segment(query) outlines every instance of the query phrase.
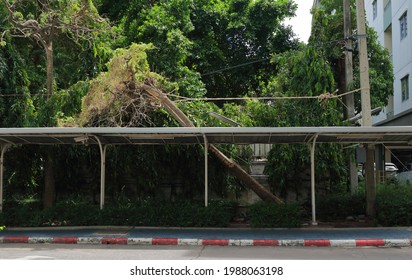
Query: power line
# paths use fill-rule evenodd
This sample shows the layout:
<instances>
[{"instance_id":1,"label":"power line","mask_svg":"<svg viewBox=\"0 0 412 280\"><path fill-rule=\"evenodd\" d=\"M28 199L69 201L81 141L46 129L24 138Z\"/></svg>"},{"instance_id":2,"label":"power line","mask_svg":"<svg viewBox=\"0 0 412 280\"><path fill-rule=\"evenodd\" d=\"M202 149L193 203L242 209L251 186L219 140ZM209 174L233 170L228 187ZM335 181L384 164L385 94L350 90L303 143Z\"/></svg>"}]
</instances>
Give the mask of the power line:
<instances>
[{"instance_id":1,"label":"power line","mask_svg":"<svg viewBox=\"0 0 412 280\"><path fill-rule=\"evenodd\" d=\"M225 101L248 100L279 100L308 99L317 99L320 101L324 101L330 99L339 98L349 94L351 94L359 91L363 89L361 88L353 90L338 95L334 94L338 91L336 91L333 93L325 93L315 96L278 96L256 97L238 97L206 98L208 97L202 98L191 98L179 96L169 94L167 95L179 98L181 99L174 102L200 101Z\"/></svg>"},{"instance_id":2,"label":"power line","mask_svg":"<svg viewBox=\"0 0 412 280\"><path fill-rule=\"evenodd\" d=\"M265 61L271 59L269 58L265 58L257 60L248 62L236 65L223 68L209 72L202 74L199 75L201 76L206 76L214 74L219 73L237 68L257 63ZM344 44L349 40L355 40L359 38L366 36L364 35L359 35L355 34L351 36L339 39L332 40L323 42L318 42L312 43L316 46L332 44Z\"/></svg>"},{"instance_id":3,"label":"power line","mask_svg":"<svg viewBox=\"0 0 412 280\"><path fill-rule=\"evenodd\" d=\"M265 61L271 59L269 58L265 58L263 59L257 60L244 63L228 67L217 70L202 74L199 76L206 76L214 74L219 73L230 70L241 67L248 65L249 65Z\"/></svg>"}]
</instances>

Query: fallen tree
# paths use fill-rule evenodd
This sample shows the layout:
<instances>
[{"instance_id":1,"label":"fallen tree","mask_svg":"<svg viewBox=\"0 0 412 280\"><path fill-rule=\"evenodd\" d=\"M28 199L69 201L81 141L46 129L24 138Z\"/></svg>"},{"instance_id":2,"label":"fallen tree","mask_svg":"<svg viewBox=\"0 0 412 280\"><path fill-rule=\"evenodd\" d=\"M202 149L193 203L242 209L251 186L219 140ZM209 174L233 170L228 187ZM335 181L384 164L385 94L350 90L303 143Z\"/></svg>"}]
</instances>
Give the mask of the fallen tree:
<instances>
[{"instance_id":1,"label":"fallen tree","mask_svg":"<svg viewBox=\"0 0 412 280\"><path fill-rule=\"evenodd\" d=\"M128 49L118 50L115 56L108 65L108 71L103 73L92 82L89 92L83 101L83 106L80 121L81 125L86 126L143 126L150 122L150 112L158 109L162 107L171 115L176 119L180 126L189 127L195 127L193 123L176 105L164 92L170 91L177 86L167 82L164 78L157 74L150 71L145 52L150 46L146 45L138 45L134 44ZM235 176L247 187L253 191L263 200L278 203L284 202L264 187L235 162L229 158L213 145L208 145L209 151Z\"/></svg>"}]
</instances>

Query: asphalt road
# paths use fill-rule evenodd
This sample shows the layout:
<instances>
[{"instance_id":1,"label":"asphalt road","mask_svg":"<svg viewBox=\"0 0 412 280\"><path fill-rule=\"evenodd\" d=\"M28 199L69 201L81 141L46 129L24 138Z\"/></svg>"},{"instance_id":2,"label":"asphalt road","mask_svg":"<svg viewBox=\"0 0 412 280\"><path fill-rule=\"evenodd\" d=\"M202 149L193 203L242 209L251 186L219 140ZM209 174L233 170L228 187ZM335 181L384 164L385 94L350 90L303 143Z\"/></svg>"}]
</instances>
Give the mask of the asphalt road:
<instances>
[{"instance_id":1,"label":"asphalt road","mask_svg":"<svg viewBox=\"0 0 412 280\"><path fill-rule=\"evenodd\" d=\"M125 245L72 245L50 244L0 244L0 259L3 260L226 260L254 260L258 259L267 260L412 260L412 247L400 248L378 248L374 247L362 248L306 247L249 247L227 246L174 246L160 245L156 246L150 245L129 246Z\"/></svg>"},{"instance_id":2,"label":"asphalt road","mask_svg":"<svg viewBox=\"0 0 412 280\"><path fill-rule=\"evenodd\" d=\"M407 227L401 228L315 228L308 229L306 228L290 229L263 229L241 228L162 228L128 227L52 227L50 228L8 228L0 232L0 237L10 236L49 237L91 237L89 238L110 237L139 238L175 238L198 239L266 239L289 240L320 239L349 240L356 239L412 239L412 228Z\"/></svg>"}]
</instances>

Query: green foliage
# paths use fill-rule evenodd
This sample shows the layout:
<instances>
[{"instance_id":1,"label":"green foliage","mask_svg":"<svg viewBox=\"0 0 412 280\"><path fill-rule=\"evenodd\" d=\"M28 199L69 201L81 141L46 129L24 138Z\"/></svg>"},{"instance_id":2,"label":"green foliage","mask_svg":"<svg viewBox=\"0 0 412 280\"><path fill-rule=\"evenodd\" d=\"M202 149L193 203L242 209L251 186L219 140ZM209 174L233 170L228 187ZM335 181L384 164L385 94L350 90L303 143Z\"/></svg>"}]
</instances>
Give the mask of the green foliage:
<instances>
[{"instance_id":1,"label":"green foliage","mask_svg":"<svg viewBox=\"0 0 412 280\"><path fill-rule=\"evenodd\" d=\"M7 94L16 94L16 100L11 108L17 111L21 111L23 123L15 126L56 126L55 114L62 109L58 109L53 112L50 107L55 106L54 101L49 102L45 96L46 74L46 62L45 51L50 52L54 63L52 71L54 76L53 84L54 89L69 88L74 85L80 80L86 80L95 74L101 67L98 63L110 56L110 47L116 44L115 29L110 27L109 22L100 17L92 1L76 1L61 0L44 3L33 1L3 1L0 12L9 20L2 22L2 40L7 42L6 47L10 46L15 49L12 58L18 62L23 55L25 65L19 66L19 70L26 75L26 81L22 80L21 75L14 75L14 79L18 79L17 83L26 82L26 88L16 87L14 91L5 89ZM14 15L7 15L6 2L12 5L11 9L15 10ZM29 38L33 41L26 41L20 38ZM47 80L53 77L47 74ZM19 47L15 47L15 42Z\"/></svg>"},{"instance_id":2,"label":"green foliage","mask_svg":"<svg viewBox=\"0 0 412 280\"><path fill-rule=\"evenodd\" d=\"M393 88L394 78L393 67L388 49L384 48L379 42L377 32L371 28L367 28L368 40L368 52L370 71L369 69L370 80L370 84L371 98L371 107L374 108L386 106L388 102L389 96L393 96ZM358 89L360 86L359 75L356 74L353 87ZM360 99L360 93L355 100L355 106L359 111L361 106ZM355 66L354 73L359 73L359 68L358 57L355 57Z\"/></svg>"},{"instance_id":3,"label":"green foliage","mask_svg":"<svg viewBox=\"0 0 412 280\"><path fill-rule=\"evenodd\" d=\"M20 196L6 201L3 206L3 211L2 216L0 219L0 223L9 226L39 226L41 223L41 203L38 199L34 199L30 195L27 199L27 197Z\"/></svg>"},{"instance_id":4,"label":"green foliage","mask_svg":"<svg viewBox=\"0 0 412 280\"><path fill-rule=\"evenodd\" d=\"M159 107L158 101L150 99L143 91L142 86L147 85L165 92L170 92L177 89L177 85L170 82L156 73L150 71L149 65L146 52L152 48L152 45L138 44L132 44L128 49L117 49L113 57L107 65L108 71L102 73L96 78L91 81L89 91L83 100L81 114L79 117L79 123L83 126L149 126L151 123L150 118L150 114L153 109Z\"/></svg>"},{"instance_id":5,"label":"green foliage","mask_svg":"<svg viewBox=\"0 0 412 280\"><path fill-rule=\"evenodd\" d=\"M39 186L41 183L42 172L41 168L43 164L38 147L32 146L10 146L7 150L5 154L4 184L5 192L4 194L6 198L10 198L14 196L27 195L31 196L40 192Z\"/></svg>"},{"instance_id":6,"label":"green foliage","mask_svg":"<svg viewBox=\"0 0 412 280\"><path fill-rule=\"evenodd\" d=\"M377 186L376 215L376 224L383 226L408 226L412 225L412 190L410 186L400 186L396 184L386 184ZM349 216L353 216L365 213L366 206L365 195L364 191L361 191L355 194L346 193L328 194L317 197L317 214L320 219L330 221L344 219Z\"/></svg>"},{"instance_id":7,"label":"green foliage","mask_svg":"<svg viewBox=\"0 0 412 280\"><path fill-rule=\"evenodd\" d=\"M150 200L131 200L120 198L111 202L107 202L103 210L99 210L99 206L82 197L75 195L59 201L55 206L46 210L42 210L42 205L37 196L27 195L7 198L4 204L3 211L0 215L0 224L9 226L26 226L30 227L43 226L63 226L102 225L137 226L207 227L227 227L235 215L237 203L233 201L219 200L210 201L208 207L204 207L203 201L179 200L175 202ZM377 189L376 223L383 226L410 226L412 222L412 190L410 186L384 185ZM262 202L251 205L247 216L252 227L267 228L295 228L301 226L304 212L304 206L296 203L280 205ZM355 216L365 213L365 197L363 191L356 194L342 193L321 195L317 196L317 217L323 221L334 221L344 219L348 216Z\"/></svg>"},{"instance_id":8,"label":"green foliage","mask_svg":"<svg viewBox=\"0 0 412 280\"><path fill-rule=\"evenodd\" d=\"M412 187L405 185L407 186L388 186L380 188L377 192L376 208L377 218L377 224L384 226L412 226Z\"/></svg>"},{"instance_id":9,"label":"green foliage","mask_svg":"<svg viewBox=\"0 0 412 280\"><path fill-rule=\"evenodd\" d=\"M269 59L271 55L295 48L297 43L293 39L291 29L281 24L282 20L293 15L296 7L292 1L275 1L267 0L253 1L247 0L225 1L208 1L200 0L195 2L192 21L196 29L188 36L193 42L193 55L189 58L194 67L203 74L202 79L206 86L208 96L215 97L225 96L230 97L254 94L260 95L259 83L266 80L277 73L277 69L271 65Z\"/></svg>"},{"instance_id":10,"label":"green foliage","mask_svg":"<svg viewBox=\"0 0 412 280\"><path fill-rule=\"evenodd\" d=\"M155 47L149 54L149 61L156 71L176 82L180 85L180 92L181 96L199 97L204 95L206 86L208 96L237 96L247 94L249 90L256 90L260 80L276 73L276 69L270 65L269 60L271 53L278 53L296 46L296 42L292 37L292 29L281 24L282 20L294 14L296 6L292 1L261 0L257 1L247 0L226 1L194 0L187 1L177 0L163 0L159 1L139 0L130 0L127 4L120 4L104 0L100 0L98 5L101 11L109 15L113 21L121 22L128 43L135 42L152 43ZM226 71L219 70L241 64L257 61L262 61ZM205 75L201 77L198 73L206 74L217 71L215 74Z\"/></svg>"},{"instance_id":11,"label":"green foliage","mask_svg":"<svg viewBox=\"0 0 412 280\"><path fill-rule=\"evenodd\" d=\"M309 45L323 49L329 62L332 67L336 81L340 81L345 70L341 65L344 58L344 53L341 45L345 43L343 31L343 8L342 1L336 0L322 0L322 6L318 9L314 9L313 14L314 19L311 36L309 40ZM386 105L388 101L388 97L393 94L393 83L394 79L392 63L389 56L389 52L379 43L377 34L374 29L367 27L369 65L370 69L369 73L370 75L371 98L371 106L374 108ZM353 56L354 73L359 73L359 55L357 47L358 42L356 38L356 14L355 0L351 0L352 22L352 34L355 34L353 41L352 39L354 49ZM355 111L359 112L361 109L360 94L355 94ZM356 89L360 87L359 75L354 74L354 83L348 89ZM342 84L338 88L344 88Z\"/></svg>"},{"instance_id":12,"label":"green foliage","mask_svg":"<svg viewBox=\"0 0 412 280\"><path fill-rule=\"evenodd\" d=\"M37 121L40 123L47 123L53 126L75 126L75 121L73 117L77 115L81 108L82 100L87 93L90 85L89 81L80 81L72 86L65 90L61 90L57 91L50 97L46 99L42 98L37 98L37 104L41 109L37 114Z\"/></svg>"},{"instance_id":13,"label":"green foliage","mask_svg":"<svg viewBox=\"0 0 412 280\"><path fill-rule=\"evenodd\" d=\"M90 203L90 201L80 197L74 197L61 201L57 202L56 205L43 211L41 215L42 221L42 225L55 226L53 225L62 226L82 226L99 225L99 210L98 206Z\"/></svg>"},{"instance_id":14,"label":"green foliage","mask_svg":"<svg viewBox=\"0 0 412 280\"><path fill-rule=\"evenodd\" d=\"M358 193L354 194L346 193L330 193L328 194L320 195L316 197L317 215L320 219L330 221L344 219L350 216L360 215L365 213L366 205L364 193Z\"/></svg>"},{"instance_id":15,"label":"green foliage","mask_svg":"<svg viewBox=\"0 0 412 280\"><path fill-rule=\"evenodd\" d=\"M75 226L110 225L133 226L162 226L185 227L227 227L235 214L236 203L231 201L210 201L208 207L204 206L203 202L193 201L180 201L174 202L149 200L139 201L121 200L111 203L107 203L103 210L99 210L98 206L83 198L76 196L59 201L55 206L45 210L41 210L41 204L39 200L31 201L7 203L5 206L5 211L0 216L0 223L10 226Z\"/></svg>"},{"instance_id":16,"label":"green foliage","mask_svg":"<svg viewBox=\"0 0 412 280\"><path fill-rule=\"evenodd\" d=\"M20 41L12 41L10 37L5 37L4 39L7 43L4 47L0 47L0 127L17 127L32 124L32 119L35 114L34 106L29 93L30 79L33 78L28 68L28 62L25 58L27 54ZM0 30L2 26L0 22ZM0 11L0 18L2 15Z\"/></svg>"},{"instance_id":17,"label":"green foliage","mask_svg":"<svg viewBox=\"0 0 412 280\"><path fill-rule=\"evenodd\" d=\"M274 145L270 151L268 157L268 165L264 171L269 177L270 184L274 192L278 193L282 197L287 197L288 190L293 190L299 192L307 179L306 175L310 169L310 153L308 145L298 145L285 144L281 145ZM315 165L316 180L326 186L324 191L333 192L340 192L344 186L346 172L345 165L345 155L339 145L333 144L318 144L315 149L316 167Z\"/></svg>"},{"instance_id":18,"label":"green foliage","mask_svg":"<svg viewBox=\"0 0 412 280\"><path fill-rule=\"evenodd\" d=\"M257 108L251 111L257 114L253 119L260 120L264 126L285 127L304 126L335 126L342 125L341 115L336 98L328 98L328 94L333 93L336 85L332 70L323 51L309 45L296 51L292 51L275 57L274 61L279 69L279 74L271 79L263 88L264 95L279 97L279 99L269 103L261 103ZM309 148L305 145L273 145L268 157L269 163L266 169L266 173L269 177L273 190L285 197L288 191L302 185L303 175L310 166ZM341 147L337 145L316 145L315 155L317 160L316 173L321 180L329 180L329 186L340 186L345 174L344 154ZM305 98L292 100L288 97ZM306 98L311 96L319 98L310 99Z\"/></svg>"},{"instance_id":19,"label":"green foliage","mask_svg":"<svg viewBox=\"0 0 412 280\"><path fill-rule=\"evenodd\" d=\"M184 96L199 97L205 94L204 85L200 79L200 75L187 64L187 60L191 52L193 42L187 37L194 29L191 19L191 10L193 5L193 1L172 0L173 1L160 1L156 3L149 1L131 1L129 8L124 10L125 15L122 17L123 27L129 44L133 42L141 42L154 45L154 47L149 53L149 61L156 71L178 83L180 88L180 94Z\"/></svg>"},{"instance_id":20,"label":"green foliage","mask_svg":"<svg viewBox=\"0 0 412 280\"><path fill-rule=\"evenodd\" d=\"M118 225L145 226L162 226L185 227L227 227L233 217L235 204L222 201L212 201L206 208L201 202L185 201L170 202L160 201L153 201L152 200L139 202L124 202L106 207L102 212L102 223L109 225L113 224Z\"/></svg>"},{"instance_id":21,"label":"green foliage","mask_svg":"<svg viewBox=\"0 0 412 280\"><path fill-rule=\"evenodd\" d=\"M256 203L250 207L250 211L249 215L251 226L261 228L267 227L272 228L295 228L301 226L301 215L302 209L300 204L284 204L262 203Z\"/></svg>"},{"instance_id":22,"label":"green foliage","mask_svg":"<svg viewBox=\"0 0 412 280\"><path fill-rule=\"evenodd\" d=\"M97 1L81 0L50 1L52 10L42 11L38 1L25 1L16 15L20 20L34 19L43 27L48 23L47 13L55 15L64 26L53 38L54 58L54 94L50 97L44 96L46 71L44 50L39 45L24 38L11 38L12 25L7 21L0 22L1 43L0 52L0 94L12 94L12 96L0 96L0 127L43 126L77 126L77 116L82 110L81 123L106 126L113 124L107 116L116 116L126 99L113 97L124 89L131 76L140 83L151 83L168 93L189 97L213 97L266 96L283 98L312 96L320 99L278 100L267 102L253 100L235 103L180 102L179 106L197 126L229 126L210 115L210 111L224 115L246 127L331 126L343 124L340 102L335 99L323 98L340 87L339 62L342 58L341 42L343 36L341 0L322 0L322 9L315 11L313 34L308 45L299 48L290 28L283 25L282 20L292 15L297 7L292 1L258 0L159 0ZM111 171L109 193L112 198L125 196L121 179L128 173L138 173L138 188L152 191L172 174L186 178L182 182L185 188L201 185L203 151L201 147L139 147L135 149L109 148L111 156L107 163ZM39 192L42 185L44 161L40 150L33 147L17 147L6 154L6 174L8 189L25 193ZM55 160L58 193L67 191L92 193L96 183L84 190L78 186L80 171L76 169L78 161L90 174L99 169L95 161L99 156L96 150L77 148L56 148ZM284 194L288 188L297 187L287 178L296 177L308 167L310 150L305 146L278 146L273 147L267 172L270 176L273 189ZM378 45L376 34L368 30L371 84L373 106L381 106L392 92L393 77L387 52ZM345 171L342 151L337 145L318 145L316 151L318 179L329 180L330 191L340 190ZM210 181L212 190L223 197L229 189L238 191L242 186L222 169L218 162L211 158ZM139 126L178 126L177 122L157 104L149 104L154 105L148 114L150 121L142 122ZM247 162L251 155L235 145L219 146L234 159ZM91 32L82 39L68 25L82 10L85 14L77 24L87 26ZM184 198L192 198L202 191L198 186L184 194ZM109 16L114 27L100 17L93 2L101 13ZM4 3L0 7L0 18L8 18ZM117 120L122 124L130 123L128 117L123 117ZM104 121L93 122L96 115ZM359 87L356 79L353 88ZM355 48L355 68L357 59Z\"/></svg>"}]
</instances>

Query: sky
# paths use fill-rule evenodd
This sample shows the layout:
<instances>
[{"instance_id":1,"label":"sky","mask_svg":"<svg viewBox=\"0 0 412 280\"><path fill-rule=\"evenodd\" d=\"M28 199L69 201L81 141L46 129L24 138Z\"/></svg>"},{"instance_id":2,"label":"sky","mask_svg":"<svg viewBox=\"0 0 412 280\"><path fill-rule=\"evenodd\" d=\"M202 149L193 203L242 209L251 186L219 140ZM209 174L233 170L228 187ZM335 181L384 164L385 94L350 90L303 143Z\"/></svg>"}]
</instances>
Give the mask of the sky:
<instances>
[{"instance_id":1,"label":"sky","mask_svg":"<svg viewBox=\"0 0 412 280\"><path fill-rule=\"evenodd\" d=\"M310 13L313 4L313 0L294 0L294 1L298 6L295 17L288 20L286 20L286 24L291 25L293 28L294 32L300 40L306 43L310 35L311 27L311 23L312 17Z\"/></svg>"}]
</instances>

